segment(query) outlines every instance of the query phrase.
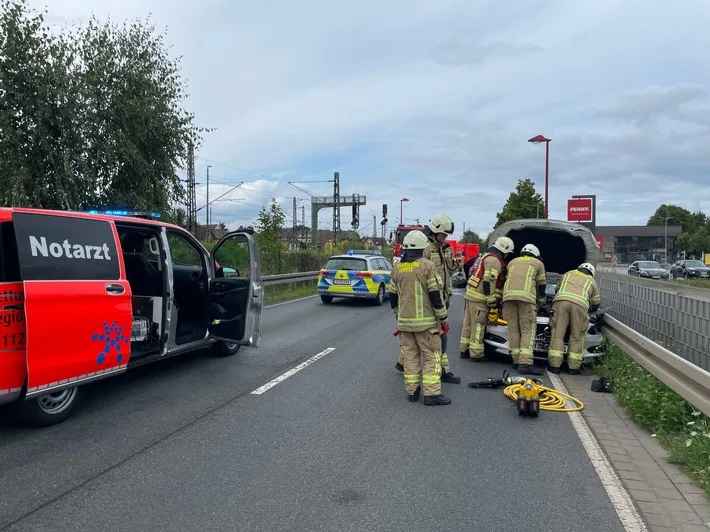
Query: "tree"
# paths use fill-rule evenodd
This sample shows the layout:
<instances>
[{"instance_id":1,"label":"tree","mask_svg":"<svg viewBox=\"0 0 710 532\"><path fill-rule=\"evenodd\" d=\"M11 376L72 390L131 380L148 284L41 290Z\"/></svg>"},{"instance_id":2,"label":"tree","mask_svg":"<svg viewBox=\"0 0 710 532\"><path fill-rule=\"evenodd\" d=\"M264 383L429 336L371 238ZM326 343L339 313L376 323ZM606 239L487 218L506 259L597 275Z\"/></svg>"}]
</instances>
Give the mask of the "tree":
<instances>
[{"instance_id":1,"label":"tree","mask_svg":"<svg viewBox=\"0 0 710 532\"><path fill-rule=\"evenodd\" d=\"M477 244L482 247L483 245L483 240L479 234L474 231L469 229L464 232L462 237L460 240L461 243L473 243Z\"/></svg>"},{"instance_id":2,"label":"tree","mask_svg":"<svg viewBox=\"0 0 710 532\"><path fill-rule=\"evenodd\" d=\"M544 215L544 201L542 196L536 192L534 184L530 178L518 180L515 191L511 193L501 212L497 213L497 219L493 229L508 221L519 219L534 218L538 218Z\"/></svg>"},{"instance_id":3,"label":"tree","mask_svg":"<svg viewBox=\"0 0 710 532\"><path fill-rule=\"evenodd\" d=\"M281 241L281 234L284 228L286 217L285 213L274 199L268 206L262 207L257 219L258 243L258 248L264 264L264 270L270 273L281 273L282 266L281 261L281 255L285 248Z\"/></svg>"},{"instance_id":4,"label":"tree","mask_svg":"<svg viewBox=\"0 0 710 532\"><path fill-rule=\"evenodd\" d=\"M691 232L697 229L696 221L690 211L682 207L675 205L662 204L648 220L647 226L665 226L666 222L665 218L669 216L668 225L681 225L684 232L689 231Z\"/></svg>"},{"instance_id":5,"label":"tree","mask_svg":"<svg viewBox=\"0 0 710 532\"><path fill-rule=\"evenodd\" d=\"M47 208L65 208L80 209L124 206L131 209L166 211L184 194L175 169L184 167L189 144L199 148L201 129L192 126L193 115L184 110L185 86L179 75L179 63L170 58L161 35L147 22L138 21L120 26L91 20L85 27L56 35L48 29L43 14L29 9L26 0L0 0L0 201L7 204Z\"/></svg>"},{"instance_id":6,"label":"tree","mask_svg":"<svg viewBox=\"0 0 710 532\"><path fill-rule=\"evenodd\" d=\"M710 251L710 220L706 214L700 211L692 212L680 206L669 204L662 204L648 220L647 226L665 226L667 217L668 225L682 225L682 233L678 238L676 244L677 248L682 249L691 254L697 254Z\"/></svg>"}]
</instances>

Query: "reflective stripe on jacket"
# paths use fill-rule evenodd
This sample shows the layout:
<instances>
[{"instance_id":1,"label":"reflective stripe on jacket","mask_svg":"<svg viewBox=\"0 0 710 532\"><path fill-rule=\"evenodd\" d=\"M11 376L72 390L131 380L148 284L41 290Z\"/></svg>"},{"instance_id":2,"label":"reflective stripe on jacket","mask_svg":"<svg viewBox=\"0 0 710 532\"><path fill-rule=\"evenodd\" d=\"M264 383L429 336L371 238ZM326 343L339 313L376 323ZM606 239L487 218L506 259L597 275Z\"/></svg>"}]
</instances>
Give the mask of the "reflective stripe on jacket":
<instances>
[{"instance_id":1,"label":"reflective stripe on jacket","mask_svg":"<svg viewBox=\"0 0 710 532\"><path fill-rule=\"evenodd\" d=\"M437 268L438 274L442 280L442 283L445 288L443 294L447 300L453 292L453 289L451 279L451 273L455 268L452 255L450 249L440 249L436 242L430 241L429 245L424 249L423 256L426 259L430 260ZM444 258L442 260L441 251L443 251Z\"/></svg>"},{"instance_id":2,"label":"reflective stripe on jacket","mask_svg":"<svg viewBox=\"0 0 710 532\"><path fill-rule=\"evenodd\" d=\"M446 319L446 308L434 309L429 296L429 292L438 291L443 294L443 283L433 262L427 259L422 258L407 262L398 262L393 269L389 285L389 292L398 296L398 307L396 311L399 331L416 332L438 329L440 320Z\"/></svg>"},{"instance_id":3,"label":"reflective stripe on jacket","mask_svg":"<svg viewBox=\"0 0 710 532\"><path fill-rule=\"evenodd\" d=\"M589 311L590 305L599 305L601 300L600 295L595 279L591 276L583 273L577 270L571 270L563 275L558 284L557 291L552 303L559 301L566 301L574 303Z\"/></svg>"},{"instance_id":4,"label":"reflective stripe on jacket","mask_svg":"<svg viewBox=\"0 0 710 532\"><path fill-rule=\"evenodd\" d=\"M484 282L489 282L493 290L490 297L501 297L504 283L505 268L505 264L502 258L492 253L485 253L480 259L468 281L466 291L465 298L470 301L485 301L488 299L483 290L483 286Z\"/></svg>"},{"instance_id":5,"label":"reflective stripe on jacket","mask_svg":"<svg viewBox=\"0 0 710 532\"><path fill-rule=\"evenodd\" d=\"M536 303L537 299L537 286L546 284L546 274L544 265L540 260L534 257L526 256L521 256L512 260L507 266L506 280L504 285L502 301L520 301L532 303Z\"/></svg>"}]
</instances>

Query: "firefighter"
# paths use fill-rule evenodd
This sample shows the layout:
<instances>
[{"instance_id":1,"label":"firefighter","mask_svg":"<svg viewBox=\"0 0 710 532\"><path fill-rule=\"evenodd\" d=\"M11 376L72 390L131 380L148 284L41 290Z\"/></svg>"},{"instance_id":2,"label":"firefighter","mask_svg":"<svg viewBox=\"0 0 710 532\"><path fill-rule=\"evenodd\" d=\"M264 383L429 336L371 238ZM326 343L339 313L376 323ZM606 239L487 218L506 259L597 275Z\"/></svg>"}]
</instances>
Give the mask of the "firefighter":
<instances>
[{"instance_id":1,"label":"firefighter","mask_svg":"<svg viewBox=\"0 0 710 532\"><path fill-rule=\"evenodd\" d=\"M514 250L514 243L509 237L499 237L489 249L481 256L468 281L465 296L465 312L463 329L460 341L460 357L474 361L481 361L485 359L484 346L484 335L490 309L494 309L499 306L502 295L503 282L505 271L506 260Z\"/></svg>"},{"instance_id":2,"label":"firefighter","mask_svg":"<svg viewBox=\"0 0 710 532\"><path fill-rule=\"evenodd\" d=\"M442 293L447 312L450 306L453 289L451 276L456 266L449 244L445 242L446 238L454 232L454 223L451 218L446 215L435 215L425 227L424 234L428 237L429 243L423 253L423 257L433 262L437 268L444 287ZM441 359L442 371L441 382L460 383L462 379L450 372L450 364L447 353L448 337L443 335ZM403 366L402 351L395 367L399 371L403 371Z\"/></svg>"},{"instance_id":3,"label":"firefighter","mask_svg":"<svg viewBox=\"0 0 710 532\"><path fill-rule=\"evenodd\" d=\"M520 256L512 260L507 266L506 280L504 285L502 301L503 305L503 317L507 322L509 345L513 366L523 374L540 375L544 372L533 365L533 351L537 328L537 318L538 308L545 305L546 271L541 259L539 250L534 244L527 244L521 248Z\"/></svg>"},{"instance_id":4,"label":"firefighter","mask_svg":"<svg viewBox=\"0 0 710 532\"><path fill-rule=\"evenodd\" d=\"M425 405L447 405L451 403L451 399L441 394L441 340L448 332L447 313L443 296L445 287L433 262L423 257L424 250L429 244L429 240L423 232L415 230L407 234L403 242L403 248L407 250L406 256L393 268L389 285L390 303L397 319L397 328L399 332L404 381L409 401L416 402L423 391Z\"/></svg>"},{"instance_id":5,"label":"firefighter","mask_svg":"<svg viewBox=\"0 0 710 532\"><path fill-rule=\"evenodd\" d=\"M440 214L434 216L425 227L424 234L429 238L429 244L423 252L423 257L433 262L438 269L438 273L442 280L444 288L443 295L447 313L450 306L453 293L453 287L451 277L456 267L450 244L446 243L446 238L454 233L454 221L447 215ZM448 336L442 336L442 352L441 357L442 373L441 382L460 383L462 379L454 375L450 370L450 365L447 353Z\"/></svg>"},{"instance_id":6,"label":"firefighter","mask_svg":"<svg viewBox=\"0 0 710 532\"><path fill-rule=\"evenodd\" d=\"M583 358L584 336L589 324L588 313L596 311L600 307L601 298L595 279L595 267L589 263L583 263L576 270L572 270L564 274L558 284L557 292L553 300L551 314L551 341L548 356L548 371L559 374L563 359L564 338L568 327L570 331L569 341L568 366L570 374L580 374Z\"/></svg>"}]
</instances>

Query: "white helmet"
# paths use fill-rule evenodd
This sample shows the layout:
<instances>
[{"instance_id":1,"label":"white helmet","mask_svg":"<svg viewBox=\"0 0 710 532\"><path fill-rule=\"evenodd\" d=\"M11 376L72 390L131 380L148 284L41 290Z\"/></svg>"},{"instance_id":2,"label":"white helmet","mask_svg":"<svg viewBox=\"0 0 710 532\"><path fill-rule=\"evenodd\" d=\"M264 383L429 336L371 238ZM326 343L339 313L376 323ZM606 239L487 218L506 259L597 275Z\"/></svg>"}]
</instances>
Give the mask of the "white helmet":
<instances>
[{"instance_id":1,"label":"white helmet","mask_svg":"<svg viewBox=\"0 0 710 532\"><path fill-rule=\"evenodd\" d=\"M403 249L425 249L429 244L429 240L423 232L418 230L412 230L404 237L402 245Z\"/></svg>"},{"instance_id":2,"label":"white helmet","mask_svg":"<svg viewBox=\"0 0 710 532\"><path fill-rule=\"evenodd\" d=\"M451 235L454 231L454 223L450 217L446 215L442 214L438 214L433 217L429 221L427 225L429 229L432 233L445 233Z\"/></svg>"},{"instance_id":3,"label":"white helmet","mask_svg":"<svg viewBox=\"0 0 710 532\"><path fill-rule=\"evenodd\" d=\"M525 253L526 253L535 257L539 259L540 257L540 252L537 246L536 246L532 244L527 244L521 248L521 255Z\"/></svg>"},{"instance_id":4,"label":"white helmet","mask_svg":"<svg viewBox=\"0 0 710 532\"><path fill-rule=\"evenodd\" d=\"M514 242L509 238L504 236L498 238L495 242L492 247L498 250L504 254L513 253L514 249Z\"/></svg>"},{"instance_id":5,"label":"white helmet","mask_svg":"<svg viewBox=\"0 0 710 532\"><path fill-rule=\"evenodd\" d=\"M595 267L590 263L582 263L578 268L578 270L584 270L587 272L593 277L595 276Z\"/></svg>"}]
</instances>

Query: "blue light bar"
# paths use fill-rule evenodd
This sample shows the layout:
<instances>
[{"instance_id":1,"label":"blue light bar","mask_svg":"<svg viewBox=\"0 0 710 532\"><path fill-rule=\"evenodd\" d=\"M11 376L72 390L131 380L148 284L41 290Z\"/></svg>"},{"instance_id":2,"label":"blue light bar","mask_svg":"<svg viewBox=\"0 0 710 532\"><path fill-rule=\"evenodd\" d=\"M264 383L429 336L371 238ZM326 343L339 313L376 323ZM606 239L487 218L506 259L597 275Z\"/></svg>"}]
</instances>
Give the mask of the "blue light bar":
<instances>
[{"instance_id":1,"label":"blue light bar","mask_svg":"<svg viewBox=\"0 0 710 532\"><path fill-rule=\"evenodd\" d=\"M115 210L91 210L86 212L90 214L117 216L139 217L146 218L160 218L160 213L148 211L137 211Z\"/></svg>"},{"instance_id":2,"label":"blue light bar","mask_svg":"<svg viewBox=\"0 0 710 532\"><path fill-rule=\"evenodd\" d=\"M351 249L350 248L347 252L348 255L353 255L355 252L355 250Z\"/></svg>"}]
</instances>

